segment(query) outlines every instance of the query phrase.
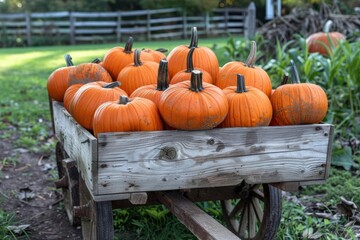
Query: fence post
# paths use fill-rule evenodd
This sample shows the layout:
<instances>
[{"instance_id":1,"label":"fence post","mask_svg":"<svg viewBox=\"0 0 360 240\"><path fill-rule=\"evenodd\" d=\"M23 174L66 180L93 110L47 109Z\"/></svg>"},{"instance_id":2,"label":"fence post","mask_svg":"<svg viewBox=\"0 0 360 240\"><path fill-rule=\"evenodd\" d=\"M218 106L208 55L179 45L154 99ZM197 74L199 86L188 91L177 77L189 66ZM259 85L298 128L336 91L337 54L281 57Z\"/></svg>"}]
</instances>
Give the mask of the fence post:
<instances>
[{"instance_id":1,"label":"fence post","mask_svg":"<svg viewBox=\"0 0 360 240\"><path fill-rule=\"evenodd\" d=\"M250 39L254 37L256 32L256 7L254 2L251 2L248 7L247 11L247 15L245 21L245 28L244 35L245 39Z\"/></svg>"},{"instance_id":2,"label":"fence post","mask_svg":"<svg viewBox=\"0 0 360 240\"><path fill-rule=\"evenodd\" d=\"M228 27L229 17L229 13L228 8L223 9L226 11L224 13L225 17L224 15L225 21L225 31L228 32Z\"/></svg>"},{"instance_id":3,"label":"fence post","mask_svg":"<svg viewBox=\"0 0 360 240\"><path fill-rule=\"evenodd\" d=\"M204 22L205 26L205 30L206 36L209 36L210 34L210 21L209 12L206 12L205 15L205 24Z\"/></svg>"},{"instance_id":4,"label":"fence post","mask_svg":"<svg viewBox=\"0 0 360 240\"><path fill-rule=\"evenodd\" d=\"M27 42L28 46L31 46L32 45L31 32L31 21L30 17L31 17L30 13L27 12L25 15L26 29L26 34Z\"/></svg>"},{"instance_id":5,"label":"fence post","mask_svg":"<svg viewBox=\"0 0 360 240\"><path fill-rule=\"evenodd\" d=\"M69 14L70 26L69 24L70 30L70 43L71 45L75 45L76 42L75 37L75 23L76 19L73 15L73 12L70 12Z\"/></svg>"},{"instance_id":6,"label":"fence post","mask_svg":"<svg viewBox=\"0 0 360 240\"><path fill-rule=\"evenodd\" d=\"M118 11L117 14L117 21L116 36L116 41L119 43L121 40L121 30L122 20L122 16L121 11Z\"/></svg>"},{"instance_id":7,"label":"fence post","mask_svg":"<svg viewBox=\"0 0 360 240\"><path fill-rule=\"evenodd\" d=\"M151 14L150 10L147 10L147 41L151 41Z\"/></svg>"},{"instance_id":8,"label":"fence post","mask_svg":"<svg viewBox=\"0 0 360 240\"><path fill-rule=\"evenodd\" d=\"M187 37L187 20L186 11L187 10L183 9L183 17L182 15L183 21L183 36L185 40Z\"/></svg>"}]
</instances>

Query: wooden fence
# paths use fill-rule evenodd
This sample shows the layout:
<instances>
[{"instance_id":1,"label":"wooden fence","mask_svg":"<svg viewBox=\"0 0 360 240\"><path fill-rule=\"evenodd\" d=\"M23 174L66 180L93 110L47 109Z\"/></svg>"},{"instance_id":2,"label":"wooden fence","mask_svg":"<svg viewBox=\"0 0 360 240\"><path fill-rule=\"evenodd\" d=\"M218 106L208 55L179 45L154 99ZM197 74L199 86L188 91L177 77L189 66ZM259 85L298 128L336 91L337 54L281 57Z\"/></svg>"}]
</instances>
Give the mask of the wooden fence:
<instances>
[{"instance_id":1,"label":"wooden fence","mask_svg":"<svg viewBox=\"0 0 360 240\"><path fill-rule=\"evenodd\" d=\"M130 35L136 35L137 40L169 39L180 38L187 38L190 32L191 27L197 26L199 35L210 36L215 36L229 34L244 34L246 38L255 35L256 12L254 3L252 3L246 8L230 8L214 9L209 13L203 14L199 16L188 16L184 10L176 8L153 10L108 12L61 12L6 14L0 14L0 46L5 47L23 45L46 45L67 43L68 44L74 44L86 42L91 43L122 41Z\"/></svg>"}]
</instances>

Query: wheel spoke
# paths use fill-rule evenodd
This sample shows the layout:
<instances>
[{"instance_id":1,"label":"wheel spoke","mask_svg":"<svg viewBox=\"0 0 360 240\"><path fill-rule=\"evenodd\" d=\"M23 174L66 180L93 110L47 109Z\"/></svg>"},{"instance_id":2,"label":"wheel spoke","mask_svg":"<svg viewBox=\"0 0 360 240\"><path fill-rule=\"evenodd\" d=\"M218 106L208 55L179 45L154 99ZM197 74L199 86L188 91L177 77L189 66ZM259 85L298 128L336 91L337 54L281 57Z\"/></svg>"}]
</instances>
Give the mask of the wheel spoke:
<instances>
[{"instance_id":1,"label":"wheel spoke","mask_svg":"<svg viewBox=\"0 0 360 240\"><path fill-rule=\"evenodd\" d=\"M236 214L240 212L243 208L245 204L245 201L244 200L240 200L232 210L229 215L230 218L234 218Z\"/></svg>"},{"instance_id":2,"label":"wheel spoke","mask_svg":"<svg viewBox=\"0 0 360 240\"><path fill-rule=\"evenodd\" d=\"M248 207L248 237L251 238L255 236L256 226L256 217L254 209L252 206L252 204L249 204ZM251 203L251 198L250 201Z\"/></svg>"},{"instance_id":3,"label":"wheel spoke","mask_svg":"<svg viewBox=\"0 0 360 240\"><path fill-rule=\"evenodd\" d=\"M253 196L260 200L264 202L264 196L263 192L262 192L258 189L256 190L251 192L252 196Z\"/></svg>"},{"instance_id":4,"label":"wheel spoke","mask_svg":"<svg viewBox=\"0 0 360 240\"><path fill-rule=\"evenodd\" d=\"M258 199L253 197L251 199L251 203L253 208L255 212L255 214L259 222L261 222L263 218L263 211L261 207Z\"/></svg>"},{"instance_id":5,"label":"wheel spoke","mask_svg":"<svg viewBox=\"0 0 360 240\"><path fill-rule=\"evenodd\" d=\"M246 204L243 208L241 215L240 224L238 230L239 236L241 237L245 237L245 233L247 228L248 222L248 210L247 212L248 205Z\"/></svg>"}]
</instances>

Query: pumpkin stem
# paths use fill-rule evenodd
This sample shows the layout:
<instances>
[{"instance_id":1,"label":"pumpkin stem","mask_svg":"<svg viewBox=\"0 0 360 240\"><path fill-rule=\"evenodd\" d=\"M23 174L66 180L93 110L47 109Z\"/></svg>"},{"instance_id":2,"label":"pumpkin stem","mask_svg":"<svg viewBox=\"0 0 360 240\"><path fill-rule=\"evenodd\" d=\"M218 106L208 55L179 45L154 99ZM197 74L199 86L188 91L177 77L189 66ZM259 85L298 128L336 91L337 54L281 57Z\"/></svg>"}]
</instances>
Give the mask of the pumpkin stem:
<instances>
[{"instance_id":1,"label":"pumpkin stem","mask_svg":"<svg viewBox=\"0 0 360 240\"><path fill-rule=\"evenodd\" d=\"M169 87L168 72L168 62L166 59L162 59L160 62L159 66L157 82L157 86L156 90L160 91L164 91L165 90Z\"/></svg>"},{"instance_id":2,"label":"pumpkin stem","mask_svg":"<svg viewBox=\"0 0 360 240\"><path fill-rule=\"evenodd\" d=\"M202 81L202 72L198 70L193 70L191 73L190 88L189 88L190 90L195 92L199 92L203 90Z\"/></svg>"},{"instance_id":3,"label":"pumpkin stem","mask_svg":"<svg viewBox=\"0 0 360 240\"><path fill-rule=\"evenodd\" d=\"M168 49L163 48L159 48L154 51L157 51L163 53L168 52Z\"/></svg>"},{"instance_id":4,"label":"pumpkin stem","mask_svg":"<svg viewBox=\"0 0 360 240\"><path fill-rule=\"evenodd\" d=\"M132 37L129 37L126 43L124 48L124 52L128 54L132 53L133 39Z\"/></svg>"},{"instance_id":5,"label":"pumpkin stem","mask_svg":"<svg viewBox=\"0 0 360 240\"><path fill-rule=\"evenodd\" d=\"M102 61L98 58L96 58L90 63L94 63L97 64L101 62Z\"/></svg>"},{"instance_id":6,"label":"pumpkin stem","mask_svg":"<svg viewBox=\"0 0 360 240\"><path fill-rule=\"evenodd\" d=\"M187 59L187 67L186 72L189 73L193 70L194 70L193 63L193 53L195 49L195 47L191 47L190 51L188 52Z\"/></svg>"},{"instance_id":7,"label":"pumpkin stem","mask_svg":"<svg viewBox=\"0 0 360 240\"><path fill-rule=\"evenodd\" d=\"M301 83L300 80L300 78L295 64L293 60L290 61L291 66L291 70L292 82L293 84L297 84Z\"/></svg>"},{"instance_id":8,"label":"pumpkin stem","mask_svg":"<svg viewBox=\"0 0 360 240\"><path fill-rule=\"evenodd\" d=\"M282 81L281 81L280 85L284 85L288 83L288 77L289 79L288 74L285 74L283 77Z\"/></svg>"},{"instance_id":9,"label":"pumpkin stem","mask_svg":"<svg viewBox=\"0 0 360 240\"><path fill-rule=\"evenodd\" d=\"M257 50L256 43L255 41L251 41L251 47L249 55L246 61L246 66L253 68L256 60L256 52Z\"/></svg>"},{"instance_id":10,"label":"pumpkin stem","mask_svg":"<svg viewBox=\"0 0 360 240\"><path fill-rule=\"evenodd\" d=\"M243 75L239 74L237 74L237 87L235 92L238 93L243 93L249 91L246 88L245 83L245 79Z\"/></svg>"},{"instance_id":11,"label":"pumpkin stem","mask_svg":"<svg viewBox=\"0 0 360 240\"><path fill-rule=\"evenodd\" d=\"M104 85L103 88L114 88L120 86L120 82L116 81L114 82L112 82Z\"/></svg>"},{"instance_id":12,"label":"pumpkin stem","mask_svg":"<svg viewBox=\"0 0 360 240\"><path fill-rule=\"evenodd\" d=\"M325 33L329 33L332 26L333 22L332 20L327 20L323 28L323 32Z\"/></svg>"},{"instance_id":13,"label":"pumpkin stem","mask_svg":"<svg viewBox=\"0 0 360 240\"><path fill-rule=\"evenodd\" d=\"M194 27L192 29L191 35L191 39L190 43L189 48L193 47L197 48L198 46L198 38L197 29L198 28Z\"/></svg>"},{"instance_id":14,"label":"pumpkin stem","mask_svg":"<svg viewBox=\"0 0 360 240\"><path fill-rule=\"evenodd\" d=\"M72 58L70 54L67 54L64 56L66 64L69 68L69 66L74 66L74 63L72 62Z\"/></svg>"},{"instance_id":15,"label":"pumpkin stem","mask_svg":"<svg viewBox=\"0 0 360 240\"><path fill-rule=\"evenodd\" d=\"M141 51L139 49L135 49L134 56L134 64L137 68L138 67L142 65L142 63L140 59L140 55Z\"/></svg>"},{"instance_id":16,"label":"pumpkin stem","mask_svg":"<svg viewBox=\"0 0 360 240\"><path fill-rule=\"evenodd\" d=\"M132 101L127 97L128 96L123 95L121 97L120 95L119 104L127 105L126 104Z\"/></svg>"}]
</instances>

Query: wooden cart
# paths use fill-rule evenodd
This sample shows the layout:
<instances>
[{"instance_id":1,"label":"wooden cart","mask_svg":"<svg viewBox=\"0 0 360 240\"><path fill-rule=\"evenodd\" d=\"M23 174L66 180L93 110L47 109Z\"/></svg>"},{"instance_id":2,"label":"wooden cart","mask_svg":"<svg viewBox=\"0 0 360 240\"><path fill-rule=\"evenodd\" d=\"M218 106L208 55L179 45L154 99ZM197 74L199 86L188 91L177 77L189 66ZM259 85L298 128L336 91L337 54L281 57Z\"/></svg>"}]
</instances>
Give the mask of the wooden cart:
<instances>
[{"instance_id":1,"label":"wooden cart","mask_svg":"<svg viewBox=\"0 0 360 240\"><path fill-rule=\"evenodd\" d=\"M290 191L297 191L299 186L324 183L329 174L333 129L333 125L321 124L275 127L239 128L227 128L204 131L167 131L145 132L126 132L101 134L96 138L76 122L60 103L52 101L51 106L55 134L58 140L56 151L60 179L55 186L63 188L65 207L71 224L76 225L81 223L83 239L113 239L114 232L113 228L112 209L154 204L164 204L195 235L200 239L274 239L281 217L281 190ZM196 206L195 201L220 200L227 229Z\"/></svg>"}]
</instances>

